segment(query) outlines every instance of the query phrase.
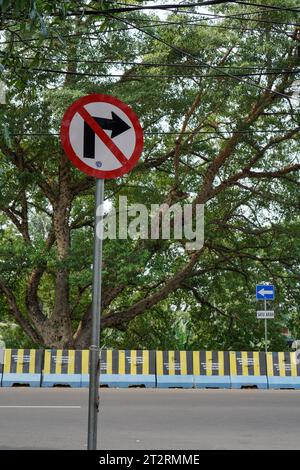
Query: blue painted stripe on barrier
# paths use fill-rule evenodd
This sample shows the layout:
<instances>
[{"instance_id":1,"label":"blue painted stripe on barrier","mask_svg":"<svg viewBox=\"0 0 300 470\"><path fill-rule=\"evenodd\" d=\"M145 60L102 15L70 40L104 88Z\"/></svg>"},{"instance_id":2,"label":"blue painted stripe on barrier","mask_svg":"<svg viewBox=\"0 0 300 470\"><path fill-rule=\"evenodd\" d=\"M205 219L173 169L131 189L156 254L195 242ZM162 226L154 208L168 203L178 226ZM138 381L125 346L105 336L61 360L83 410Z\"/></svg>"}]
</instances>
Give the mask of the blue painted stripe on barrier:
<instances>
[{"instance_id":1,"label":"blue painted stripe on barrier","mask_svg":"<svg viewBox=\"0 0 300 470\"><path fill-rule=\"evenodd\" d=\"M284 376L286 377L280 376L274 376L272 377L268 377L268 384L270 389L279 389L283 388L290 389L300 389L300 377L294 377Z\"/></svg>"},{"instance_id":2,"label":"blue painted stripe on barrier","mask_svg":"<svg viewBox=\"0 0 300 470\"><path fill-rule=\"evenodd\" d=\"M231 388L234 389L239 389L242 387L253 386L257 386L257 388L262 389L266 389L268 388L268 384L267 377L265 376L231 376L230 378L231 384Z\"/></svg>"},{"instance_id":3,"label":"blue painted stripe on barrier","mask_svg":"<svg viewBox=\"0 0 300 470\"><path fill-rule=\"evenodd\" d=\"M140 374L136 375L124 374L100 374L100 385L115 388L127 388L133 386L139 386L147 388L156 388L156 375L146 375ZM89 374L83 374L81 381L81 387L89 387Z\"/></svg>"},{"instance_id":4,"label":"blue painted stripe on barrier","mask_svg":"<svg viewBox=\"0 0 300 470\"><path fill-rule=\"evenodd\" d=\"M217 388L230 389L231 385L230 376L194 376L194 382L195 388Z\"/></svg>"},{"instance_id":5,"label":"blue painted stripe on barrier","mask_svg":"<svg viewBox=\"0 0 300 470\"><path fill-rule=\"evenodd\" d=\"M2 377L2 387L11 387L15 385L16 384L20 384L27 385L27 384L32 387L40 387L41 378L41 374L18 373L4 373Z\"/></svg>"},{"instance_id":6,"label":"blue painted stripe on barrier","mask_svg":"<svg viewBox=\"0 0 300 470\"><path fill-rule=\"evenodd\" d=\"M100 385L107 385L111 387L127 388L131 386L143 386L146 388L155 388L156 384L156 379L155 375L147 375L139 374L135 375L125 374L102 374L100 377Z\"/></svg>"},{"instance_id":7,"label":"blue painted stripe on barrier","mask_svg":"<svg viewBox=\"0 0 300 470\"><path fill-rule=\"evenodd\" d=\"M157 378L157 388L193 388L194 386L194 380L192 375L158 375Z\"/></svg>"},{"instance_id":8,"label":"blue painted stripe on barrier","mask_svg":"<svg viewBox=\"0 0 300 470\"><path fill-rule=\"evenodd\" d=\"M81 377L81 382L80 386L83 388L89 387L89 374L82 374Z\"/></svg>"},{"instance_id":9,"label":"blue painted stripe on barrier","mask_svg":"<svg viewBox=\"0 0 300 470\"><path fill-rule=\"evenodd\" d=\"M81 386L81 374L44 374L42 378L42 387L53 387L57 385L60 386L66 385L75 388L80 388Z\"/></svg>"}]
</instances>

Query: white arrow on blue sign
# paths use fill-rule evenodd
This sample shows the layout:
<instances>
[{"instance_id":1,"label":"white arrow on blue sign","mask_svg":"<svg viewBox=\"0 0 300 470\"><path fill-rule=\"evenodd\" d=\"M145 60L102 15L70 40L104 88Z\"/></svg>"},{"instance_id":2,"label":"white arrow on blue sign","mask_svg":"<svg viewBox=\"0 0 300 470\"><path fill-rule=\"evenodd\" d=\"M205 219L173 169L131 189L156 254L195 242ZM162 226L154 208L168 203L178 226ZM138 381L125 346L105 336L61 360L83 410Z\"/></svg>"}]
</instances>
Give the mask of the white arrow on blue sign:
<instances>
[{"instance_id":1,"label":"white arrow on blue sign","mask_svg":"<svg viewBox=\"0 0 300 470\"><path fill-rule=\"evenodd\" d=\"M274 285L256 285L256 300L274 300L275 296L275 290Z\"/></svg>"}]
</instances>

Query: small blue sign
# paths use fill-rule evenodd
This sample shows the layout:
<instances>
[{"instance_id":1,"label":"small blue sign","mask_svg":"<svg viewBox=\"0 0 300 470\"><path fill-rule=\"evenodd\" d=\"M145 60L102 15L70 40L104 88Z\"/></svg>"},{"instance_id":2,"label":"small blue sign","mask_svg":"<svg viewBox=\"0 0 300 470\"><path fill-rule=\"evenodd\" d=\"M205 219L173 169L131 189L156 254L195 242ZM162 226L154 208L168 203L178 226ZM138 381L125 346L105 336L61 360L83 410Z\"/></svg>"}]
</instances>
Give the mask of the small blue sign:
<instances>
[{"instance_id":1,"label":"small blue sign","mask_svg":"<svg viewBox=\"0 0 300 470\"><path fill-rule=\"evenodd\" d=\"M256 285L256 300L274 300L275 296L275 290L274 285Z\"/></svg>"}]
</instances>

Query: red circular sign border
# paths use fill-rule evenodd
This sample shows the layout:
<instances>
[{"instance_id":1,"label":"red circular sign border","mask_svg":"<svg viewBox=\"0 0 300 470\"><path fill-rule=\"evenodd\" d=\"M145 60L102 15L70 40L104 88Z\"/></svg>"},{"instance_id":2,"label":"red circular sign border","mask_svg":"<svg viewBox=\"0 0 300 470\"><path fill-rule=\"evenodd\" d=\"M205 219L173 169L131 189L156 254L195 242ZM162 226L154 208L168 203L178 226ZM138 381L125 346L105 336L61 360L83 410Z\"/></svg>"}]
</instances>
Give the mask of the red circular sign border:
<instances>
[{"instance_id":1,"label":"red circular sign border","mask_svg":"<svg viewBox=\"0 0 300 470\"><path fill-rule=\"evenodd\" d=\"M91 94L78 99L72 103L65 113L62 120L60 134L60 138L62 146L67 156L78 169L88 175L97 178L112 179L122 176L132 170L132 169L137 163L142 153L144 140L143 137L143 130L135 113L129 106L117 98L109 95L101 94ZM85 164L76 154L71 144L69 136L69 128L72 120L78 109L92 102L103 102L113 104L123 111L128 117L132 123L136 136L136 144L133 152L127 164L115 170L106 171L94 169Z\"/></svg>"}]
</instances>

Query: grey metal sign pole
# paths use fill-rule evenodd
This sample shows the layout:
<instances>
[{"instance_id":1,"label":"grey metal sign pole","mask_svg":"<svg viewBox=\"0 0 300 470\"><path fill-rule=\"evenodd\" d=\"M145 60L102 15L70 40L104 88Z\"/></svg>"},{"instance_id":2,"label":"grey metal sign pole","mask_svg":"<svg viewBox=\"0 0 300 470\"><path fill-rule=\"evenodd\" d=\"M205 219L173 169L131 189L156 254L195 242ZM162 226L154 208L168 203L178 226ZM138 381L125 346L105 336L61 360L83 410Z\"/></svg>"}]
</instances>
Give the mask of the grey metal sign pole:
<instances>
[{"instance_id":1,"label":"grey metal sign pole","mask_svg":"<svg viewBox=\"0 0 300 470\"><path fill-rule=\"evenodd\" d=\"M267 343L268 339L267 322L267 318L265 318L265 353L269 352L268 351L268 347ZM267 308L267 302L265 298L264 303L264 309L266 312Z\"/></svg>"},{"instance_id":2,"label":"grey metal sign pole","mask_svg":"<svg viewBox=\"0 0 300 470\"><path fill-rule=\"evenodd\" d=\"M93 261L93 277L92 300L92 338L89 357L89 398L88 421L88 450L97 450L97 432L99 405L99 386L100 364L100 332L101 310L101 292L102 270L102 251L103 215L104 187L104 179L96 179L95 206L94 246Z\"/></svg>"}]
</instances>

